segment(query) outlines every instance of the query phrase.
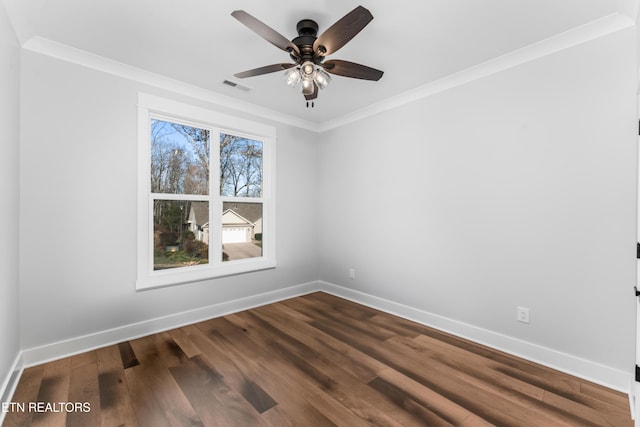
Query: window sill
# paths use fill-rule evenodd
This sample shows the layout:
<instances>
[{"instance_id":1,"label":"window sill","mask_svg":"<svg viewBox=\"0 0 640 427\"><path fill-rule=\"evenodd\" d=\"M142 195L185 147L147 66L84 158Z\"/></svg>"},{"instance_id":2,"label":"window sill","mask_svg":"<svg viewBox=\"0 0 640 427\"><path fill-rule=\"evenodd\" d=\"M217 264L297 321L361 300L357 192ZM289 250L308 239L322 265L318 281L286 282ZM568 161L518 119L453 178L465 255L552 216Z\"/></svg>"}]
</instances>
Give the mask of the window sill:
<instances>
[{"instance_id":1,"label":"window sill","mask_svg":"<svg viewBox=\"0 0 640 427\"><path fill-rule=\"evenodd\" d=\"M149 272L146 277L138 277L136 284L136 291L144 291L159 288L201 281L265 270L275 268L276 264L275 260L263 258L259 259L247 259L230 261L214 266L207 265L190 267L186 267L167 270Z\"/></svg>"}]
</instances>

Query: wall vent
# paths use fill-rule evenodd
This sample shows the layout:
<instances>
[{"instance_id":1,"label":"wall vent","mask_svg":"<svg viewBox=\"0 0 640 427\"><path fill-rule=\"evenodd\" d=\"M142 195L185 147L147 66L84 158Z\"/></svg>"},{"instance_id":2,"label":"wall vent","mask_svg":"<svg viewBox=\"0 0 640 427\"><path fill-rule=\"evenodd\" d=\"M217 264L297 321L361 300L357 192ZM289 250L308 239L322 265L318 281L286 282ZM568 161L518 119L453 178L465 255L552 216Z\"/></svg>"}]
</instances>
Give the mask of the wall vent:
<instances>
[{"instance_id":1,"label":"wall vent","mask_svg":"<svg viewBox=\"0 0 640 427\"><path fill-rule=\"evenodd\" d=\"M251 91L251 88L239 84L228 80L225 80L221 83L223 84L233 88L247 92Z\"/></svg>"}]
</instances>

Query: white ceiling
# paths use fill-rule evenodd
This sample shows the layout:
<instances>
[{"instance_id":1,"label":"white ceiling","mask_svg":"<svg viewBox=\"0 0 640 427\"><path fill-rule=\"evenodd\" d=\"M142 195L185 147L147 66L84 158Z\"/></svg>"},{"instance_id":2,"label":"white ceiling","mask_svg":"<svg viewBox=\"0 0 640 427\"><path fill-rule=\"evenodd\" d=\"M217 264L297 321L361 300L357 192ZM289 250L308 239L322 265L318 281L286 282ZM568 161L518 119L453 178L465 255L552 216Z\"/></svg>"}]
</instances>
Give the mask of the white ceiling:
<instances>
[{"instance_id":1,"label":"white ceiling","mask_svg":"<svg viewBox=\"0 0 640 427\"><path fill-rule=\"evenodd\" d=\"M312 123L324 123L493 59L587 24L616 17L635 21L638 0L428 0L419 1L357 0L135 0L3 0L20 42L25 44L35 37L53 41L247 102ZM268 43L229 15L233 10L243 9L290 39L296 36L296 22L307 17L318 22L321 32L359 4L368 8L375 19L348 44L328 58L349 60L383 70L385 74L379 82L372 82L335 76L330 86L319 94L315 108L307 108L300 92L285 85L281 72L241 80L233 77L234 73L273 63L290 62L287 54ZM229 80L251 87L248 93L221 85L222 80Z\"/></svg>"}]
</instances>

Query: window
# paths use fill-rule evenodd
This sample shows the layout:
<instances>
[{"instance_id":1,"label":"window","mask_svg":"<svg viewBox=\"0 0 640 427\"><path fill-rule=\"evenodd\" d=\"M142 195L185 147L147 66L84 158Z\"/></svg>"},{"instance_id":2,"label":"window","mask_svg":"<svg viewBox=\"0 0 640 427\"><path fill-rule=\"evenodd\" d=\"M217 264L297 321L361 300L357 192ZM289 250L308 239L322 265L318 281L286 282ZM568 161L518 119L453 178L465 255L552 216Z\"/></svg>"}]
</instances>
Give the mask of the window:
<instances>
[{"instance_id":1,"label":"window","mask_svg":"<svg viewBox=\"0 0 640 427\"><path fill-rule=\"evenodd\" d=\"M139 94L139 137L138 218L138 271L137 290L195 281L275 267L275 209L273 201L274 183L275 128L250 121L145 94Z\"/></svg>"}]
</instances>

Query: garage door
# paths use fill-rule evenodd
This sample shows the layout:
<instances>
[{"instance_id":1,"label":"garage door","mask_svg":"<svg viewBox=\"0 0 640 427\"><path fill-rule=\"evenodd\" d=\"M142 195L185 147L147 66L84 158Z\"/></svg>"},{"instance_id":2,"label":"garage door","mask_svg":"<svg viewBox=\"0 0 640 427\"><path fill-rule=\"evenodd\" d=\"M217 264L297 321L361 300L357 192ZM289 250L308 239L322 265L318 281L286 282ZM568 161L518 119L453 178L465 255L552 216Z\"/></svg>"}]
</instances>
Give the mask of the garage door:
<instances>
[{"instance_id":1,"label":"garage door","mask_svg":"<svg viewBox=\"0 0 640 427\"><path fill-rule=\"evenodd\" d=\"M223 228L223 243L243 243L247 241L247 237L246 228Z\"/></svg>"}]
</instances>

